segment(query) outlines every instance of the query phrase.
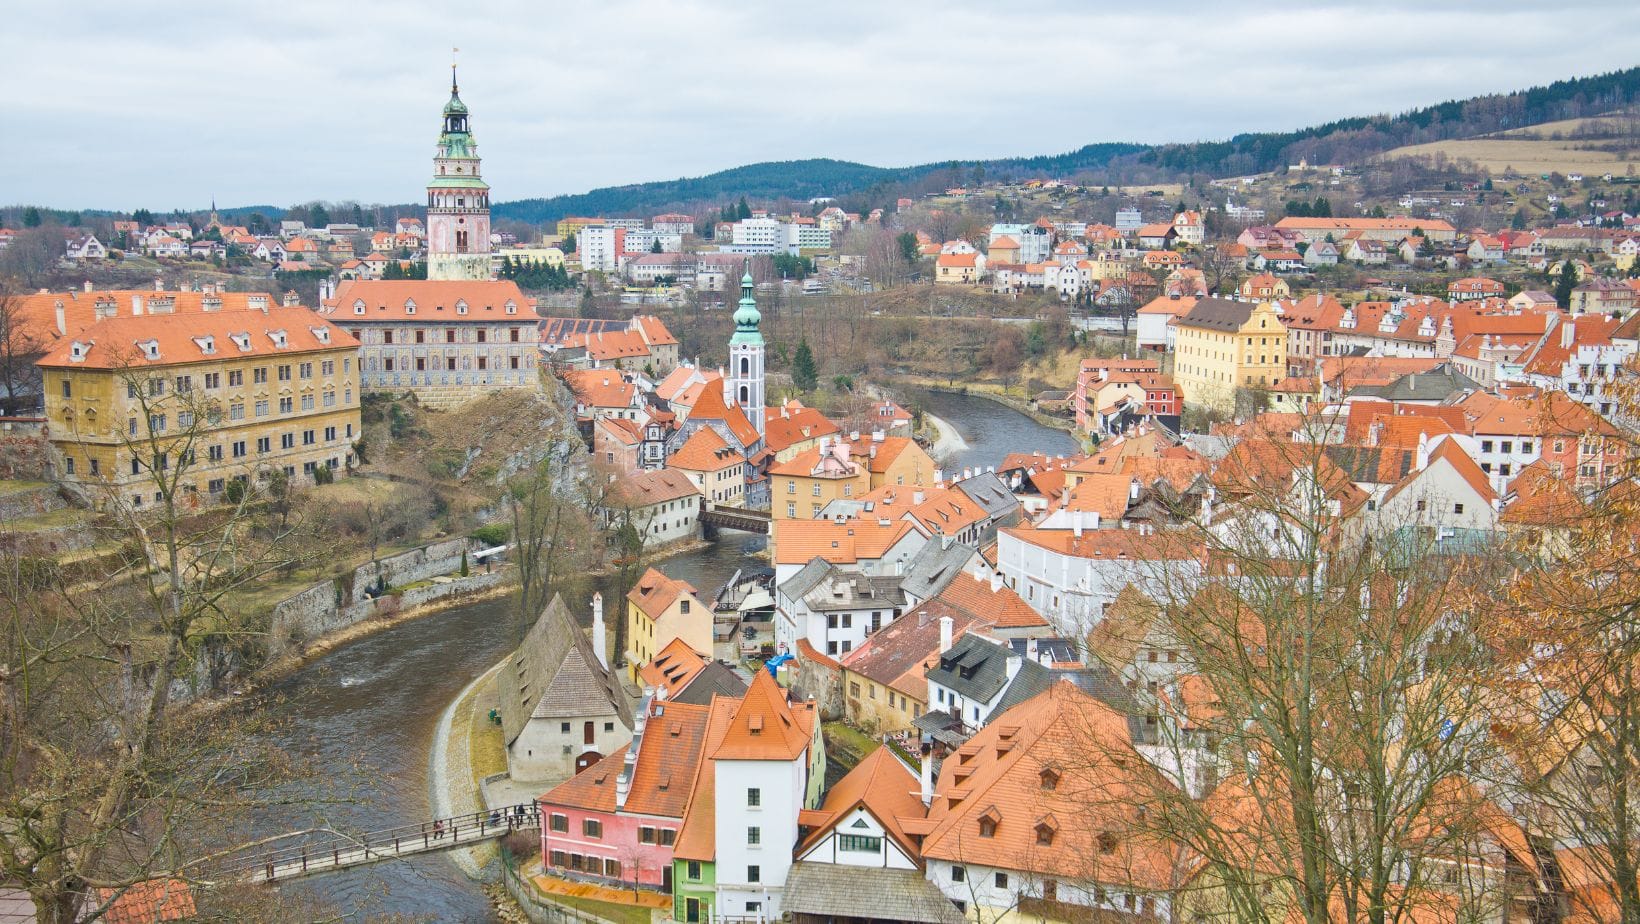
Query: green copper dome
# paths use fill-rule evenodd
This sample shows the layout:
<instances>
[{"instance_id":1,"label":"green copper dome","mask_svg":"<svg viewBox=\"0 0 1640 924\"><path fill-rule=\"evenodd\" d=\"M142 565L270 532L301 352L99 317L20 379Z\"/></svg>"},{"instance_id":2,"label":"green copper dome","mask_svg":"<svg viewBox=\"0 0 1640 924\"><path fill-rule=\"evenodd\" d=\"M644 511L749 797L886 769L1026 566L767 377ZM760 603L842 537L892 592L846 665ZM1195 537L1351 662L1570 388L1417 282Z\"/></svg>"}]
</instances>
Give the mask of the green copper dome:
<instances>
[{"instance_id":1,"label":"green copper dome","mask_svg":"<svg viewBox=\"0 0 1640 924\"><path fill-rule=\"evenodd\" d=\"M754 294L754 280L748 269L741 281L741 298L733 317L736 324L736 331L730 340L731 344L759 344L763 342L759 328L761 316L756 304Z\"/></svg>"}]
</instances>

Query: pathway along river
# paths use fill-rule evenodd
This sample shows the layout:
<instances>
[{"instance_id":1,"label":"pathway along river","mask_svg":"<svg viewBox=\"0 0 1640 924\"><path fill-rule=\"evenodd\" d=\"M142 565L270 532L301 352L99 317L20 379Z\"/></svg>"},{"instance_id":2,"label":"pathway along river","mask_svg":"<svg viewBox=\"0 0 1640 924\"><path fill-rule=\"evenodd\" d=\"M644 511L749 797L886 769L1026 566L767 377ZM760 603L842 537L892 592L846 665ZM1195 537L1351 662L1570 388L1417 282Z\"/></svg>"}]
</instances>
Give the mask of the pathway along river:
<instances>
[{"instance_id":1,"label":"pathway along river","mask_svg":"<svg viewBox=\"0 0 1640 924\"><path fill-rule=\"evenodd\" d=\"M511 601L498 600L468 605L394 626L343 646L309 664L273 688L289 721L276 743L287 754L310 761L324 790L317 797L339 799L338 804L267 812L261 817L255 837L304 828L322 821L353 830L377 830L422 820L429 816L428 762L433 728L445 707L470 680L498 661L513 644ZM390 913L436 922L486 922L496 920L483 893L444 856L430 855L301 880L283 888L310 890L342 910L357 911L361 918ZM912 399L960 430L970 449L947 462L948 469L997 465L1009 451L1036 449L1055 453L1075 451L1074 439L1002 405L969 395L919 392ZM739 568L766 566L742 552L750 536L728 531L715 545L665 561L662 569L710 594Z\"/></svg>"}]
</instances>

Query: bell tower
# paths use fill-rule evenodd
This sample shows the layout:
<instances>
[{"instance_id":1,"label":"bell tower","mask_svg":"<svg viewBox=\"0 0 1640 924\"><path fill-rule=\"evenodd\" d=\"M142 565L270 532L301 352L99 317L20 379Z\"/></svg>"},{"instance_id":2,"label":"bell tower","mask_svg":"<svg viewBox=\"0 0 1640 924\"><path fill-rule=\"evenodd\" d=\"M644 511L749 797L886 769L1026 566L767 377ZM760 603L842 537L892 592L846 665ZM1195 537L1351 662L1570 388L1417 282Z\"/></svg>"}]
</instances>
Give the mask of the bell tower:
<instances>
[{"instance_id":1,"label":"bell tower","mask_svg":"<svg viewBox=\"0 0 1640 924\"><path fill-rule=\"evenodd\" d=\"M427 187L428 278L432 280L491 280L489 187L480 177L481 163L471 131L469 110L459 96L455 65L453 65L450 97L442 112L442 128L434 158L434 174Z\"/></svg>"},{"instance_id":2,"label":"bell tower","mask_svg":"<svg viewBox=\"0 0 1640 924\"><path fill-rule=\"evenodd\" d=\"M765 431L765 345L760 330L761 315L756 305L754 293L754 282L748 262L741 284L741 297L733 317L736 327L729 346L730 371L729 380L729 401L740 407L760 435Z\"/></svg>"}]
</instances>

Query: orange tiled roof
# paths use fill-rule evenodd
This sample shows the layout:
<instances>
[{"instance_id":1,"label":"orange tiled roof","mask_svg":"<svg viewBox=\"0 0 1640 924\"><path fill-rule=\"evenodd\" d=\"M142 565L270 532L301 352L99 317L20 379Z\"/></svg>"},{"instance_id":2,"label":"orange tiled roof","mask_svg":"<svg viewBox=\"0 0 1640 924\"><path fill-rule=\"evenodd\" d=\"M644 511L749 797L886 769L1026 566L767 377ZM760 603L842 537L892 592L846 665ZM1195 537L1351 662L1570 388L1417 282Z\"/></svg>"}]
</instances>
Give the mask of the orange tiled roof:
<instances>
[{"instance_id":1,"label":"orange tiled roof","mask_svg":"<svg viewBox=\"0 0 1640 924\"><path fill-rule=\"evenodd\" d=\"M1180 560L1199 557L1204 549L1161 540L1160 534L1141 537L1136 530L1120 529L1085 529L1081 537L1075 536L1073 529L1044 529L1033 526L1004 527L1001 532L1028 544L1063 555L1098 560Z\"/></svg>"},{"instance_id":2,"label":"orange tiled roof","mask_svg":"<svg viewBox=\"0 0 1640 924\"><path fill-rule=\"evenodd\" d=\"M709 663L701 653L695 651L680 638L675 637L646 664L639 669L639 678L645 686L664 690L669 700L686 687Z\"/></svg>"},{"instance_id":3,"label":"orange tiled roof","mask_svg":"<svg viewBox=\"0 0 1640 924\"><path fill-rule=\"evenodd\" d=\"M907 827L923 835L922 854L929 858L1009 869L1029 869L1031 873L1106 885L1131 885L1147 891L1172 888L1175 850L1147 836L1133 825L1133 807L1169 784L1133 749L1127 719L1070 683L1056 682L1047 690L997 716L944 762L927 820ZM1045 827L1053 849L1038 846ZM982 818L994 825L985 837L980 834ZM1055 779L1052 787L1044 784L1046 775Z\"/></svg>"},{"instance_id":4,"label":"orange tiled roof","mask_svg":"<svg viewBox=\"0 0 1640 924\"><path fill-rule=\"evenodd\" d=\"M836 825L860 806L870 813L908 856L918 857L917 843L903 828L900 818L923 818L927 811L917 792L919 782L917 776L896 757L890 747L880 745L830 788L819 811L824 817L795 849L799 855L824 839Z\"/></svg>"},{"instance_id":5,"label":"orange tiled roof","mask_svg":"<svg viewBox=\"0 0 1640 924\"><path fill-rule=\"evenodd\" d=\"M117 317L92 322L57 340L37 363L44 367L106 369L214 362L251 356L282 356L343 349L357 349L358 343L351 335L305 308L285 307L258 311L232 311Z\"/></svg>"},{"instance_id":6,"label":"orange tiled roof","mask_svg":"<svg viewBox=\"0 0 1640 924\"><path fill-rule=\"evenodd\" d=\"M615 485L610 495L610 506L623 505L639 508L699 495L699 488L682 472L671 469L659 469L621 478Z\"/></svg>"},{"instance_id":7,"label":"orange tiled roof","mask_svg":"<svg viewBox=\"0 0 1640 924\"><path fill-rule=\"evenodd\" d=\"M627 599L641 611L652 619L659 618L680 597L686 594L693 595L697 593L696 589L686 581L671 578L651 566L639 579L627 595Z\"/></svg>"},{"instance_id":8,"label":"orange tiled roof","mask_svg":"<svg viewBox=\"0 0 1640 924\"><path fill-rule=\"evenodd\" d=\"M1517 526L1569 526L1585 513L1585 505L1566 479L1555 475L1544 461L1538 460L1522 470L1509 484L1509 497L1499 517L1500 523Z\"/></svg>"},{"instance_id":9,"label":"orange tiled roof","mask_svg":"<svg viewBox=\"0 0 1640 924\"><path fill-rule=\"evenodd\" d=\"M326 315L362 322L398 321L418 321L428 323L493 323L510 318L535 322L534 300L526 297L514 281L359 280L342 280L333 298L324 303ZM464 314L458 313L458 304L465 301L468 311ZM511 302L516 314L508 315L504 309ZM414 303L416 314L407 314L408 303ZM359 306L364 308L364 314L356 313Z\"/></svg>"},{"instance_id":10,"label":"orange tiled roof","mask_svg":"<svg viewBox=\"0 0 1640 924\"><path fill-rule=\"evenodd\" d=\"M750 447L760 438L756 429L739 406L731 406L727 404L721 388L707 387L702 389L698 398L694 401L689 414L689 419L710 420L723 420L727 425L731 432L743 447Z\"/></svg>"},{"instance_id":11,"label":"orange tiled roof","mask_svg":"<svg viewBox=\"0 0 1640 924\"><path fill-rule=\"evenodd\" d=\"M619 371L607 369L588 369L584 370L563 370L560 375L579 402L594 408L631 408L635 392L635 385L624 378Z\"/></svg>"},{"instance_id":12,"label":"orange tiled roof","mask_svg":"<svg viewBox=\"0 0 1640 924\"><path fill-rule=\"evenodd\" d=\"M663 711L655 711L646 717L645 729L625 803L619 809L624 813L682 819L691 799L690 785L703 758L703 739L712 707L667 701ZM617 811L616 784L630 743L541 796L542 803L602 812Z\"/></svg>"},{"instance_id":13,"label":"orange tiled roof","mask_svg":"<svg viewBox=\"0 0 1640 924\"><path fill-rule=\"evenodd\" d=\"M811 743L813 714L811 710L794 711L785 692L766 670L759 669L730 722L722 742L710 755L715 760L766 760L787 761L795 759L805 751ZM806 728L801 719L802 713L807 713L809 720Z\"/></svg>"},{"instance_id":14,"label":"orange tiled roof","mask_svg":"<svg viewBox=\"0 0 1640 924\"><path fill-rule=\"evenodd\" d=\"M112 904L99 920L113 924L156 924L193 918L197 913L195 899L187 882L176 879L154 879L133 884L115 899L118 889L100 888L96 890L98 903L113 900Z\"/></svg>"},{"instance_id":15,"label":"orange tiled roof","mask_svg":"<svg viewBox=\"0 0 1640 924\"><path fill-rule=\"evenodd\" d=\"M775 564L805 564L817 557L834 564L852 563L860 560L879 558L916 528L910 523L897 519L884 526L876 521L852 520L840 523L829 520L784 519L773 522L773 537L776 553Z\"/></svg>"},{"instance_id":16,"label":"orange tiled roof","mask_svg":"<svg viewBox=\"0 0 1640 924\"><path fill-rule=\"evenodd\" d=\"M702 427L694 431L678 450L667 460L667 467L692 471L715 472L746 463L745 457L738 451L732 448L716 430L710 427Z\"/></svg>"},{"instance_id":17,"label":"orange tiled roof","mask_svg":"<svg viewBox=\"0 0 1640 924\"><path fill-rule=\"evenodd\" d=\"M1061 501L1061 508L1073 511L1098 513L1102 520L1118 521L1128 509L1132 479L1130 475L1106 472L1084 475L1080 482L1065 493Z\"/></svg>"},{"instance_id":18,"label":"orange tiled roof","mask_svg":"<svg viewBox=\"0 0 1640 924\"><path fill-rule=\"evenodd\" d=\"M709 717L703 737L702 754L704 758L698 762L691 788L691 799L673 851L674 859L712 861L716 859L715 840L716 819L715 808L715 761L711 758L719 748L728 732L740 700L714 696L709 707Z\"/></svg>"},{"instance_id":19,"label":"orange tiled roof","mask_svg":"<svg viewBox=\"0 0 1640 924\"><path fill-rule=\"evenodd\" d=\"M765 408L765 426L764 433L765 447L776 453L802 441L838 434L839 427L814 408L803 407L798 409L787 411L783 416L781 408Z\"/></svg>"}]
</instances>

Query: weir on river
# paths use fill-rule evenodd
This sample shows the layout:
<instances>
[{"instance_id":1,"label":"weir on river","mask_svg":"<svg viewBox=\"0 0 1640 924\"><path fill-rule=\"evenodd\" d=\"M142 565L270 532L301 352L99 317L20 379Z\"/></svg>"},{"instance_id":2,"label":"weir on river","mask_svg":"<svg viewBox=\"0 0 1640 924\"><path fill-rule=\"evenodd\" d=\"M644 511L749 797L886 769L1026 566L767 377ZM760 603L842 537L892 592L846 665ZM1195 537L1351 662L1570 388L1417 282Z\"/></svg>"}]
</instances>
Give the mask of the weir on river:
<instances>
[{"instance_id":1,"label":"weir on river","mask_svg":"<svg viewBox=\"0 0 1640 924\"><path fill-rule=\"evenodd\" d=\"M467 604L426 618L401 623L342 646L307 665L271 690L289 720L275 744L287 754L311 761L324 790L307 794L335 801L315 807L285 807L264 811L244 840L322 826L355 831L375 831L420 823L430 817L429 768L433 731L443 710L472 679L494 665L515 643L510 599ZM342 871L281 886L286 889L308 889L341 907L367 915L393 913L443 922L488 922L496 919L483 893L443 855L427 854ZM969 447L944 463L954 468L995 466L1011 451L1074 452L1076 443L1069 434L1047 428L1004 405L967 395L919 391L907 397L958 428ZM727 581L738 568L766 567L766 562L744 554L750 534L727 532L713 545L664 561L663 571L709 593Z\"/></svg>"}]
</instances>

